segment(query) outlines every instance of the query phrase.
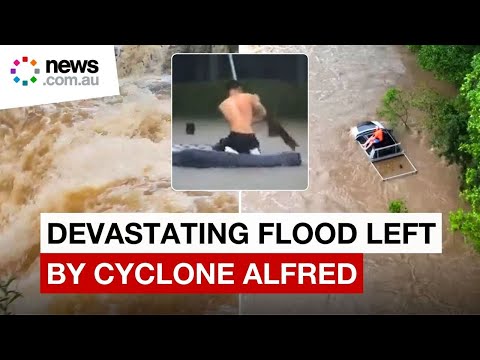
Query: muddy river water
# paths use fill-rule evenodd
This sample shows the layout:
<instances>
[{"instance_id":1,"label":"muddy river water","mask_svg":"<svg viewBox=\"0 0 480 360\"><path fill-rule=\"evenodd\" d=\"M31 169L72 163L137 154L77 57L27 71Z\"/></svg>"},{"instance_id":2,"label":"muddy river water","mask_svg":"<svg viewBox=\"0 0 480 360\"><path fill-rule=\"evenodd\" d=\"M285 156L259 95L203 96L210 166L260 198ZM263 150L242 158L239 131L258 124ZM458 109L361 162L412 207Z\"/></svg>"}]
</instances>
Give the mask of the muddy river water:
<instances>
[{"instance_id":1,"label":"muddy river water","mask_svg":"<svg viewBox=\"0 0 480 360\"><path fill-rule=\"evenodd\" d=\"M0 279L16 276L14 287L24 295L12 305L10 311L19 314L113 314L238 313L238 295L135 295L96 294L90 295L39 294L39 213L47 212L238 212L237 193L199 193L175 192L170 188L171 150L170 85L168 73L164 68L166 62L170 63L169 49L161 46L124 46L117 61L120 81L120 96L0 111Z\"/></svg>"},{"instance_id":2,"label":"muddy river water","mask_svg":"<svg viewBox=\"0 0 480 360\"><path fill-rule=\"evenodd\" d=\"M474 253L459 234L452 234L447 230L449 212L461 206L458 194L458 170L453 166L449 166L432 152L427 136L396 131L397 137L418 170L418 174L384 182L369 164L349 133L350 128L362 120L373 120L381 98L387 88L393 86L408 88L427 85L446 95L454 95L454 90L447 84L435 80L431 74L423 71L416 65L414 56L401 46L266 46L242 46L240 52L302 52L309 55L310 80L310 188L304 192L276 192L242 193L242 212L386 212L389 200L404 199L410 212L443 212L444 238L443 254L431 255L366 255L364 295L242 295L241 300L241 313L480 313L480 256Z\"/></svg>"},{"instance_id":3,"label":"muddy river water","mask_svg":"<svg viewBox=\"0 0 480 360\"><path fill-rule=\"evenodd\" d=\"M382 183L348 132L360 120L374 119L379 100L389 86L399 85L409 88L425 83L448 95L455 91L416 66L414 57L400 46L254 46L250 51L275 52L302 52L309 55L310 63L309 190L302 192L244 192L242 196L242 212L385 212L390 200L403 198L411 212L442 212L444 216L444 249L441 255L366 255L365 260L365 293L361 295L234 295L39 295L39 213L48 212L237 212L237 192L177 192L170 188L170 149L171 143L170 98L151 90L163 84L163 64L170 59L160 46L126 46L119 60L121 97L0 111L0 278L11 273L17 275L16 287L25 295L11 308L15 313L98 314L207 313L238 313L239 304L241 313L480 313L480 257L465 245L461 236L447 232L449 212L461 206L458 195L458 171L434 155L426 137L396 132L419 174Z\"/></svg>"}]
</instances>

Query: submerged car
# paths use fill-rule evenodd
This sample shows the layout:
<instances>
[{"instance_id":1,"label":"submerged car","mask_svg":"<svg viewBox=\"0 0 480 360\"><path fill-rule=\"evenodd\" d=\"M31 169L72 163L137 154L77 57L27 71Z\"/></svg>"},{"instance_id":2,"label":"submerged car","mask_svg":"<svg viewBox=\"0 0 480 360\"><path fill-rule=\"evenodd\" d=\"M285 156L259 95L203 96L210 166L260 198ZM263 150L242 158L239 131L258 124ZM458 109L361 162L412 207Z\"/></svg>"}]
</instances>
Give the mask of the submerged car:
<instances>
[{"instance_id":1,"label":"submerged car","mask_svg":"<svg viewBox=\"0 0 480 360\"><path fill-rule=\"evenodd\" d=\"M370 161L375 162L399 156L404 155L404 151L399 142L394 137L391 129L386 129L379 121L365 121L358 124L356 127L352 128L351 132L357 142L361 145L365 144L368 139L372 136L377 127L381 128L384 136L382 141L374 144L366 150L362 148Z\"/></svg>"}]
</instances>

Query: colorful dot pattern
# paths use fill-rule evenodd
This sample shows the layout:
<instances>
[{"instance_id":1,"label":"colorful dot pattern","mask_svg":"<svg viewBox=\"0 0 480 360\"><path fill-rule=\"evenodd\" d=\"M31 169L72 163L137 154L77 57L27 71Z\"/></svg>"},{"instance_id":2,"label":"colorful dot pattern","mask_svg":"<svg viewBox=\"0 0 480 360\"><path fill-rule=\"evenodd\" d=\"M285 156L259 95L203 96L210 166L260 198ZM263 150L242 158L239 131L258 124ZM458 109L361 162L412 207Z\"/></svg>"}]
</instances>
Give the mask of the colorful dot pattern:
<instances>
[{"instance_id":1,"label":"colorful dot pattern","mask_svg":"<svg viewBox=\"0 0 480 360\"><path fill-rule=\"evenodd\" d=\"M23 56L20 62L17 58L13 63L16 67L10 69L10 73L11 75L15 75L17 74L17 68L20 64L25 63L29 63L34 68L37 64L37 60L33 59L29 61L29 58L27 56ZM17 75L13 79L15 83L20 83L21 81L22 86L28 86L29 82L30 81L33 85L37 80L38 79L34 76L27 80L21 80ZM41 70L37 68L33 70L35 74L39 74Z\"/></svg>"}]
</instances>

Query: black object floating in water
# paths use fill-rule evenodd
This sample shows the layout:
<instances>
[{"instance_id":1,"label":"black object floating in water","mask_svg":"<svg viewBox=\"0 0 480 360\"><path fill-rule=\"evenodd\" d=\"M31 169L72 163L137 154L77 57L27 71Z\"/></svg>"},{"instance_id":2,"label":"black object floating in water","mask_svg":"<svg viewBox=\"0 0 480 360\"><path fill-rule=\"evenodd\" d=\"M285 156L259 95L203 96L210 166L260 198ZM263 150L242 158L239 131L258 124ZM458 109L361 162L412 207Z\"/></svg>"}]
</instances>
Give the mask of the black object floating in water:
<instances>
[{"instance_id":1,"label":"black object floating in water","mask_svg":"<svg viewBox=\"0 0 480 360\"><path fill-rule=\"evenodd\" d=\"M279 136L283 140L286 145L290 147L292 151L295 151L296 147L299 147L298 143L292 138L278 121L272 117L268 111L266 118L268 129L268 137L275 137Z\"/></svg>"},{"instance_id":2,"label":"black object floating in water","mask_svg":"<svg viewBox=\"0 0 480 360\"><path fill-rule=\"evenodd\" d=\"M195 124L193 123L187 123L186 126L186 134L191 135L193 135L195 132Z\"/></svg>"}]
</instances>

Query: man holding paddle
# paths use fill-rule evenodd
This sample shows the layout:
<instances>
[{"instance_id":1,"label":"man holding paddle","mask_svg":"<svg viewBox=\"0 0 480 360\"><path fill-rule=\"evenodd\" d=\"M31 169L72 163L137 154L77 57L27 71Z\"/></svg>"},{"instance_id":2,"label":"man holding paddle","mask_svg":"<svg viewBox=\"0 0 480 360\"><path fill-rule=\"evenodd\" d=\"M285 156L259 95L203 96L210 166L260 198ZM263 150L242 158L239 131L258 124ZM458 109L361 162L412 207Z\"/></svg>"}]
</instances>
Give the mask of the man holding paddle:
<instances>
[{"instance_id":1,"label":"man holding paddle","mask_svg":"<svg viewBox=\"0 0 480 360\"><path fill-rule=\"evenodd\" d=\"M219 105L219 109L230 126L230 133L227 137L220 140L213 148L218 151L247 154L260 154L260 145L253 129L253 124L264 119L267 113L258 95L244 92L240 83L235 80L230 80L227 85L228 97Z\"/></svg>"},{"instance_id":2,"label":"man holding paddle","mask_svg":"<svg viewBox=\"0 0 480 360\"><path fill-rule=\"evenodd\" d=\"M254 154L259 156L260 152L260 146L253 129L253 124L263 120L267 120L269 128L269 136L280 136L287 145L294 150L298 145L295 141L283 128L278 122L273 121L271 114L268 114L258 95L244 92L240 83L235 80L230 80L227 85L228 97L219 105L219 109L230 126L231 133L226 137L220 140L213 148L215 150L236 153Z\"/></svg>"}]
</instances>

